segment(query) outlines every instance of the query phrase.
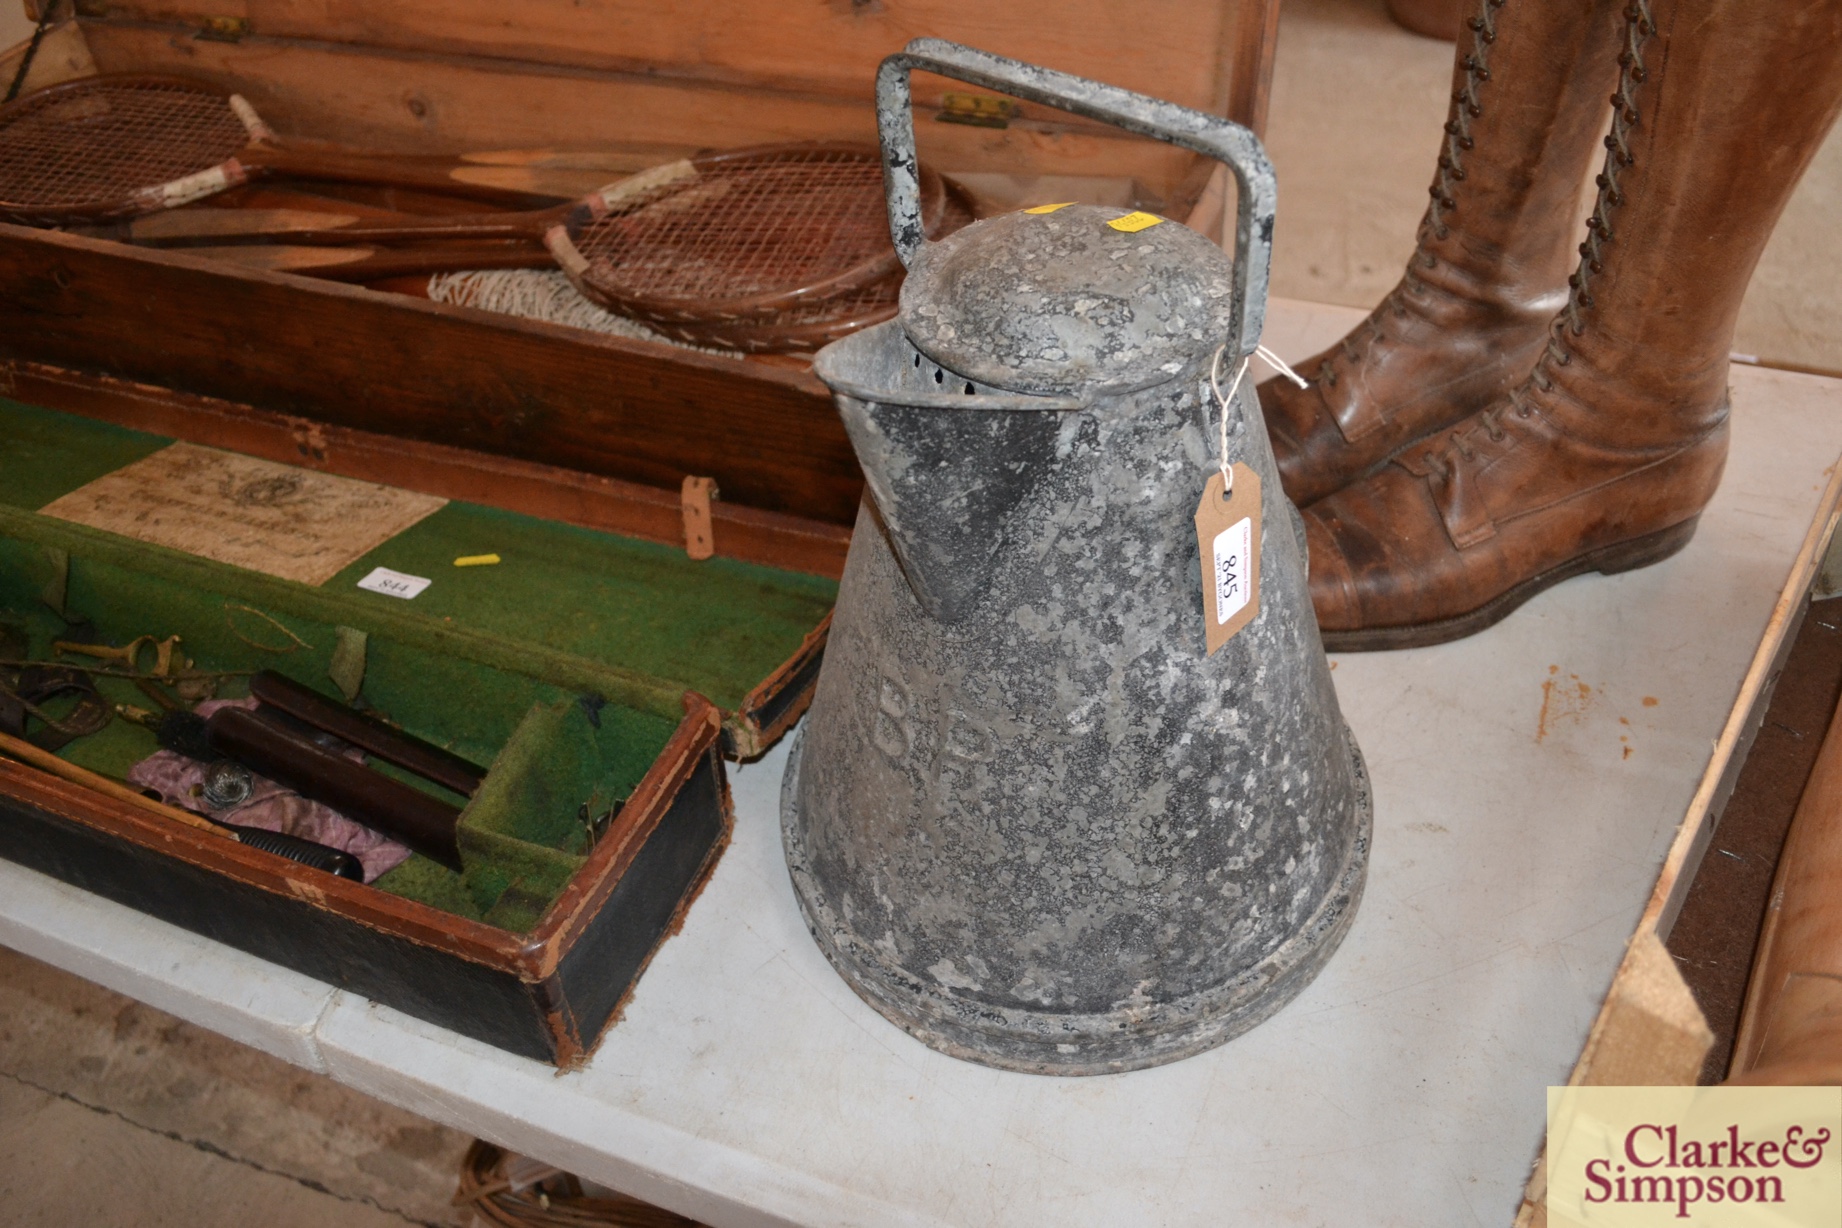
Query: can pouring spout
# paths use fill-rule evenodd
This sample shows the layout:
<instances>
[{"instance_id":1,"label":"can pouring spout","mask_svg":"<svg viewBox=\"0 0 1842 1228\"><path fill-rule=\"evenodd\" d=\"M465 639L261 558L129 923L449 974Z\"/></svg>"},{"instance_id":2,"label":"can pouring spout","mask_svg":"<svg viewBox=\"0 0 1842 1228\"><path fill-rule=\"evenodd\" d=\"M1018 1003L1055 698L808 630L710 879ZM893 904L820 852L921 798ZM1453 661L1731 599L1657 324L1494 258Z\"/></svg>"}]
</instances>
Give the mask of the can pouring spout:
<instances>
[{"instance_id":1,"label":"can pouring spout","mask_svg":"<svg viewBox=\"0 0 1842 1228\"><path fill-rule=\"evenodd\" d=\"M919 605L931 618L957 623L980 603L1003 560L1008 525L1053 460L1064 421L1075 403L1061 398L993 393L931 363L910 345L895 320L832 344L814 367L830 386L865 479L878 522Z\"/></svg>"}]
</instances>

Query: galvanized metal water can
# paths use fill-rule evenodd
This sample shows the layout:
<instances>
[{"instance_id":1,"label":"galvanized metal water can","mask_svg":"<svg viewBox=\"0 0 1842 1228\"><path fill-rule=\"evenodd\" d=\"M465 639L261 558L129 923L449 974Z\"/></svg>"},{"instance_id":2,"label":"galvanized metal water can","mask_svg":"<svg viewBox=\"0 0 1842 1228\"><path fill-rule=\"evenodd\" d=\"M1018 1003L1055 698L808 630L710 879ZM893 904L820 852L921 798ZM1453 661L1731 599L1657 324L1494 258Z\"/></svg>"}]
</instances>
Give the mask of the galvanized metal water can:
<instances>
[{"instance_id":1,"label":"galvanized metal water can","mask_svg":"<svg viewBox=\"0 0 1842 1228\"><path fill-rule=\"evenodd\" d=\"M1302 531L1280 488L1260 415L1245 393L1219 407L1209 377L1218 349L1231 370L1256 348L1263 313L1274 201L1272 171L1252 134L1219 118L936 40L919 40L884 64L877 83L894 237L908 268L899 318L826 347L815 368L831 388L868 481L816 694L782 788L783 841L797 895L812 934L839 972L877 1010L924 1042L957 1056L1017 1071L1081 1074L1137 1069L1211 1048L1269 1016L1313 978L1352 922L1365 871L1371 812L1362 759L1342 720L1305 585ZM933 244L921 237L907 71L915 67L1088 116L1221 158L1239 186L1235 260L1189 228L1083 204L991 218ZM1229 453L1263 479L1259 616L1209 656L1193 514L1216 456L1223 413Z\"/></svg>"}]
</instances>

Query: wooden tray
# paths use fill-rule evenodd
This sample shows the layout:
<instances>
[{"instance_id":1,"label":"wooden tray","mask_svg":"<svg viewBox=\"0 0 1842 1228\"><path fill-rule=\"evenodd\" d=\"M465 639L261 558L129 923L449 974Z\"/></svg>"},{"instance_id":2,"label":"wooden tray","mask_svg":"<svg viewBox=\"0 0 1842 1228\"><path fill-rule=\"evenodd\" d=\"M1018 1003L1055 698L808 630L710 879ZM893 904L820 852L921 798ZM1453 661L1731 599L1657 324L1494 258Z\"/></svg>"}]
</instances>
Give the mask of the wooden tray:
<instances>
[{"instance_id":1,"label":"wooden tray","mask_svg":"<svg viewBox=\"0 0 1842 1228\"><path fill-rule=\"evenodd\" d=\"M697 149L793 139L875 139L871 87L876 62L919 34L942 36L1213 111L1260 129L1270 76L1278 0L1161 0L1133 7L1082 0L1026 9L951 1L836 0L795 8L738 0L669 10L629 0L587 6L544 0L509 8L498 0L413 0L360 10L331 0L231 0L227 3L79 0L77 20L54 31L35 60L29 86L100 72L185 73L242 91L280 132L424 154L530 146L623 151L643 166ZM808 372L567 329L289 275L254 273L187 256L0 225L0 363L33 364L41 401L88 413L100 403L80 385L133 381L143 401L170 392L675 491L687 474L714 477L725 503L848 527L854 517L861 479L823 387ZM1219 226L1220 182L1197 156L1038 108L1018 107L997 126L923 122L922 155L986 193L989 206L1086 196L1139 203ZM922 76L915 87L924 119L978 108L955 84ZM0 57L0 75L9 78L20 48Z\"/></svg>"},{"instance_id":2,"label":"wooden tray","mask_svg":"<svg viewBox=\"0 0 1842 1228\"><path fill-rule=\"evenodd\" d=\"M93 624L89 636L120 644L143 632L180 635L207 669L279 668L325 692L334 630L354 627L369 636L365 694L421 736L434 738L499 773L540 708L581 729L518 760L547 770L546 749L593 742L595 796L625 802L600 839L553 844L511 827L514 861L495 863L491 834L463 876L424 862L411 879L356 885L156 816L0 757L0 856L523 1056L568 1065L581 1059L612 1020L656 948L676 927L728 842L732 816L722 757L758 755L795 721L809 699L824 642L832 584L796 569L701 561L606 530L679 521L680 509L650 489L195 400L141 396L134 387L79 381L73 386L133 433L71 415L0 405L0 592L9 622L40 621L39 652L72 619ZM169 448L173 421L194 441L288 462L309 451L319 467L374 480L410 470L454 501L349 562L323 584L292 581L42 514L39 504ZM399 601L359 591L355 580L397 552L446 567L456 540L507 551L500 567L448 572L444 604ZM760 559L805 560L841 546L842 531L735 508L724 522ZM118 724L63 751L117 777L154 747L146 734ZM547 784L514 799L515 827L570 825L580 793ZM477 483L524 499L519 517L462 503ZM36 368L13 378L14 399L61 386ZM555 506L603 531L592 536L532 518ZM534 857L532 887L497 911ZM38 595L43 566L61 576L55 599ZM148 703L130 689L112 701Z\"/></svg>"}]
</instances>

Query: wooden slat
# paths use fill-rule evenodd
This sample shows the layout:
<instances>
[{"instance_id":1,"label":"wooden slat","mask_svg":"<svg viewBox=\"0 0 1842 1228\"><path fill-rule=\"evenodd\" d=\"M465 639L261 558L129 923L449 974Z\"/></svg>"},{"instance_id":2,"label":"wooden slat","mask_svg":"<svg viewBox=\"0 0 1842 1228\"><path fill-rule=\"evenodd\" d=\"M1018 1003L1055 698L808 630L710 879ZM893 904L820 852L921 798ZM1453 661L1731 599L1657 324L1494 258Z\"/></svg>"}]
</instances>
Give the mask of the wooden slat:
<instances>
[{"instance_id":1,"label":"wooden slat","mask_svg":"<svg viewBox=\"0 0 1842 1228\"><path fill-rule=\"evenodd\" d=\"M1213 111L1245 125L1257 135L1264 136L1278 34L1279 4L1263 0L1246 0L1237 6L1232 36L1225 41L1223 51L1229 61L1219 74L1219 86L1224 91Z\"/></svg>"},{"instance_id":2,"label":"wooden slat","mask_svg":"<svg viewBox=\"0 0 1842 1228\"><path fill-rule=\"evenodd\" d=\"M1670 849L1638 928L1652 930L1666 942L1757 732L1770 704L1772 692L1807 609L1811 588L1842 519L1842 466L1834 467L1815 516L1772 611L1768 623L1684 821Z\"/></svg>"},{"instance_id":3,"label":"wooden slat","mask_svg":"<svg viewBox=\"0 0 1842 1228\"><path fill-rule=\"evenodd\" d=\"M1751 1084L1832 1084L1842 1063L1838 1040L1842 1018L1842 898L1835 889L1842 880L1842 709L1837 709L1804 789L1779 858L1735 1039L1729 1076Z\"/></svg>"},{"instance_id":4,"label":"wooden slat","mask_svg":"<svg viewBox=\"0 0 1842 1228\"><path fill-rule=\"evenodd\" d=\"M522 0L404 0L367 4L344 0L112 0L85 4L85 14L202 26L206 17L241 17L254 36L342 43L410 52L489 56L560 66L646 73L707 83L755 85L865 99L877 62L916 36L938 36L1210 110L1219 105L1223 69L1242 67L1235 54L1249 10L1277 10L1271 0L1065 0L1036 4L970 3L966 0L817 0L797 5L728 0L665 7L642 0Z\"/></svg>"},{"instance_id":5,"label":"wooden slat","mask_svg":"<svg viewBox=\"0 0 1842 1228\"><path fill-rule=\"evenodd\" d=\"M408 52L254 37L235 44L196 40L183 28L111 21L85 23L86 36L101 71L175 73L203 78L245 94L277 131L393 151L443 153L487 148L567 145L587 149L644 140L661 148L663 160L681 150L809 139L875 141L874 114L869 99L726 85L653 74L567 69L509 59ZM1160 200L1172 194L1196 160L1192 154L1085 123L1057 118L998 130L931 122L921 125L922 154L943 169L1039 174L1127 176L1141 181Z\"/></svg>"},{"instance_id":6,"label":"wooden slat","mask_svg":"<svg viewBox=\"0 0 1842 1228\"><path fill-rule=\"evenodd\" d=\"M843 526L853 522L862 481L825 387L809 374L290 276L229 268L191 257L11 226L0 226L0 358L37 362L173 388L334 425L479 451L675 490L688 473L715 477L729 502Z\"/></svg>"}]
</instances>

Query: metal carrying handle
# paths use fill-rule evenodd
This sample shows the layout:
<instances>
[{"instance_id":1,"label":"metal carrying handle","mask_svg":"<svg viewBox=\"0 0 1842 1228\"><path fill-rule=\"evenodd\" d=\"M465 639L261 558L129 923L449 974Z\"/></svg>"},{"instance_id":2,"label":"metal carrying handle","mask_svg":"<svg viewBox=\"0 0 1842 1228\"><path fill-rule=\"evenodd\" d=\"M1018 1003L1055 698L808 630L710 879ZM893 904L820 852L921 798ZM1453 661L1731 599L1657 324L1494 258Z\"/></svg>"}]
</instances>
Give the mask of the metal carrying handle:
<instances>
[{"instance_id":1,"label":"metal carrying handle","mask_svg":"<svg viewBox=\"0 0 1842 1228\"><path fill-rule=\"evenodd\" d=\"M1276 200L1274 171L1257 136L1240 124L1179 105L939 39L921 37L881 63L877 77L878 126L884 156L885 186L893 243L905 266L911 265L924 244L910 81L911 70L919 69L1110 124L1133 133L1161 140L1221 161L1234 175L1238 190L1233 276L1235 303L1228 342L1237 360L1252 355L1261 337L1268 286Z\"/></svg>"}]
</instances>

